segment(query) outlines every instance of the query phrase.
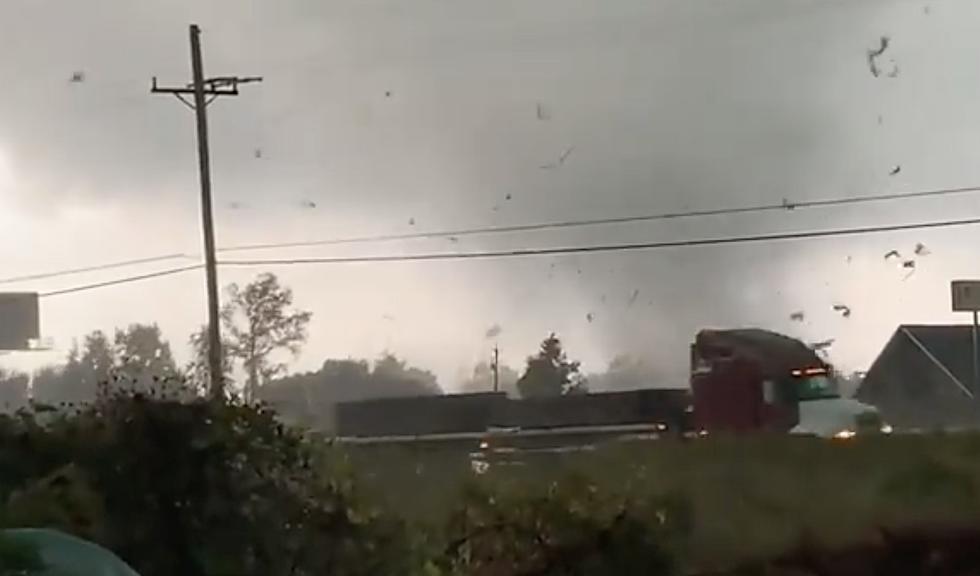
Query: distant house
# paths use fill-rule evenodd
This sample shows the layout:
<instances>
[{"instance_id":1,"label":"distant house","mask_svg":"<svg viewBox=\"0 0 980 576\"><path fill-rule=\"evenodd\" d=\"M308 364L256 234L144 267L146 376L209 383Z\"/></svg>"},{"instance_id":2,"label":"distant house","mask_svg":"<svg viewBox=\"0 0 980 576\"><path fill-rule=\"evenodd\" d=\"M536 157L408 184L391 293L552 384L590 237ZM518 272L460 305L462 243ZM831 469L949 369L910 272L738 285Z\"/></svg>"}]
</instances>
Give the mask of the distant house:
<instances>
[{"instance_id":1,"label":"distant house","mask_svg":"<svg viewBox=\"0 0 980 576\"><path fill-rule=\"evenodd\" d=\"M946 428L980 427L980 404L974 396L980 396L975 390L972 373L972 325L902 325L895 332L871 367L856 394L857 400L877 406L885 421L898 429L917 429L928 430Z\"/></svg>"}]
</instances>

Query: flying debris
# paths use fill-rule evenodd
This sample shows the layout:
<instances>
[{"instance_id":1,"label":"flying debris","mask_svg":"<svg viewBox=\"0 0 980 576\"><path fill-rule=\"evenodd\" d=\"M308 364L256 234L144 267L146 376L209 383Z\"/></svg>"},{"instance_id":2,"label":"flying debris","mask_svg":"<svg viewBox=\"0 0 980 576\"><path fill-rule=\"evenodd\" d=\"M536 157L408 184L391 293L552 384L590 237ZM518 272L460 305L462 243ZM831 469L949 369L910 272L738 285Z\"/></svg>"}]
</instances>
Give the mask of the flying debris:
<instances>
[{"instance_id":1,"label":"flying debris","mask_svg":"<svg viewBox=\"0 0 980 576\"><path fill-rule=\"evenodd\" d=\"M818 342L815 342L810 345L811 349L818 351L825 350L830 347L835 343L835 339L832 338L830 339Z\"/></svg>"},{"instance_id":2,"label":"flying debris","mask_svg":"<svg viewBox=\"0 0 980 576\"><path fill-rule=\"evenodd\" d=\"M851 255L847 255L845 261L846 259L846 263L849 264L852 262L852 257Z\"/></svg>"},{"instance_id":3,"label":"flying debris","mask_svg":"<svg viewBox=\"0 0 980 576\"><path fill-rule=\"evenodd\" d=\"M228 205L227 205L229 209L236 210L244 208L244 204L240 202L236 201L233 201L228 203Z\"/></svg>"},{"instance_id":4,"label":"flying debris","mask_svg":"<svg viewBox=\"0 0 980 576\"><path fill-rule=\"evenodd\" d=\"M301 202L302 207L312 209L317 207L317 205L314 201L306 199Z\"/></svg>"},{"instance_id":5,"label":"flying debris","mask_svg":"<svg viewBox=\"0 0 980 576\"><path fill-rule=\"evenodd\" d=\"M408 220L408 224L411 226L414 226L416 222L415 221L414 217L412 217Z\"/></svg>"},{"instance_id":6,"label":"flying debris","mask_svg":"<svg viewBox=\"0 0 980 576\"><path fill-rule=\"evenodd\" d=\"M782 207L787 210L793 210L797 207L795 204L790 202L787 198L783 198L782 203Z\"/></svg>"},{"instance_id":7,"label":"flying debris","mask_svg":"<svg viewBox=\"0 0 980 576\"><path fill-rule=\"evenodd\" d=\"M877 78L882 73L878 66L877 59L884 54L884 53L888 48L890 44L890 38L887 36L881 36L879 43L879 47L876 49L868 49L867 54L868 65L872 75Z\"/></svg>"},{"instance_id":8,"label":"flying debris","mask_svg":"<svg viewBox=\"0 0 980 576\"><path fill-rule=\"evenodd\" d=\"M636 301L637 300L640 293L640 289L634 289L629 297L627 305L632 306Z\"/></svg>"},{"instance_id":9,"label":"flying debris","mask_svg":"<svg viewBox=\"0 0 980 576\"><path fill-rule=\"evenodd\" d=\"M543 104L540 102L536 104L536 116L538 120L542 121L546 121L551 119L551 115L550 113Z\"/></svg>"},{"instance_id":10,"label":"flying debris","mask_svg":"<svg viewBox=\"0 0 980 576\"><path fill-rule=\"evenodd\" d=\"M602 294L600 297L600 302L603 304L607 303L606 302L606 294Z\"/></svg>"},{"instance_id":11,"label":"flying debris","mask_svg":"<svg viewBox=\"0 0 980 576\"><path fill-rule=\"evenodd\" d=\"M898 65L893 62L893 66L892 70L886 75L890 78L897 78L899 75L900 71Z\"/></svg>"},{"instance_id":12,"label":"flying debris","mask_svg":"<svg viewBox=\"0 0 980 576\"><path fill-rule=\"evenodd\" d=\"M888 260L893 257L896 258L901 258L901 257L900 253L896 250L891 250L884 255L884 260Z\"/></svg>"},{"instance_id":13,"label":"flying debris","mask_svg":"<svg viewBox=\"0 0 980 576\"><path fill-rule=\"evenodd\" d=\"M586 314L586 320L590 323L592 323L594 321L594 317L593 313L590 312Z\"/></svg>"},{"instance_id":14,"label":"flying debris","mask_svg":"<svg viewBox=\"0 0 980 576\"><path fill-rule=\"evenodd\" d=\"M919 256L927 256L931 254L931 251L925 245L921 243L917 243L914 250L914 253Z\"/></svg>"},{"instance_id":15,"label":"flying debris","mask_svg":"<svg viewBox=\"0 0 980 576\"><path fill-rule=\"evenodd\" d=\"M883 125L883 116L879 114L877 117L877 123L879 126Z\"/></svg>"},{"instance_id":16,"label":"flying debris","mask_svg":"<svg viewBox=\"0 0 980 576\"><path fill-rule=\"evenodd\" d=\"M556 162L553 162L540 166L541 169L554 169L559 167L563 165L567 159L574 150L574 146L570 146L563 151Z\"/></svg>"},{"instance_id":17,"label":"flying debris","mask_svg":"<svg viewBox=\"0 0 980 576\"><path fill-rule=\"evenodd\" d=\"M926 15L930 15L931 13L931 6L927 5L923 7L923 13Z\"/></svg>"},{"instance_id":18,"label":"flying debris","mask_svg":"<svg viewBox=\"0 0 980 576\"><path fill-rule=\"evenodd\" d=\"M916 267L916 262L913 260L907 260L902 263L902 268L910 271L903 277L903 281L904 281L911 277L915 273Z\"/></svg>"},{"instance_id":19,"label":"flying debris","mask_svg":"<svg viewBox=\"0 0 980 576\"><path fill-rule=\"evenodd\" d=\"M392 91L389 90L385 92L385 96L386 98L390 98L392 95Z\"/></svg>"},{"instance_id":20,"label":"flying debris","mask_svg":"<svg viewBox=\"0 0 980 576\"><path fill-rule=\"evenodd\" d=\"M889 171L889 175L892 176L898 175L900 173L902 169L901 165L896 165Z\"/></svg>"},{"instance_id":21,"label":"flying debris","mask_svg":"<svg viewBox=\"0 0 980 576\"><path fill-rule=\"evenodd\" d=\"M502 332L502 328L497 324L495 324L486 331L485 336L486 339L490 339L497 338Z\"/></svg>"},{"instance_id":22,"label":"flying debris","mask_svg":"<svg viewBox=\"0 0 980 576\"><path fill-rule=\"evenodd\" d=\"M849 306L842 304L834 304L832 307L833 310L840 313L843 318L849 318L851 314L851 310Z\"/></svg>"},{"instance_id":23,"label":"flying debris","mask_svg":"<svg viewBox=\"0 0 980 576\"><path fill-rule=\"evenodd\" d=\"M390 314L386 313L381 316L383 320L391 322L395 320L395 317Z\"/></svg>"},{"instance_id":24,"label":"flying debris","mask_svg":"<svg viewBox=\"0 0 980 576\"><path fill-rule=\"evenodd\" d=\"M511 193L507 193L505 196L505 200L512 200L512 195Z\"/></svg>"},{"instance_id":25,"label":"flying debris","mask_svg":"<svg viewBox=\"0 0 980 576\"><path fill-rule=\"evenodd\" d=\"M72 83L83 83L86 77L84 71L73 71L68 82Z\"/></svg>"},{"instance_id":26,"label":"flying debris","mask_svg":"<svg viewBox=\"0 0 980 576\"><path fill-rule=\"evenodd\" d=\"M257 147L254 151L254 158L259 159L261 159L263 155L262 149Z\"/></svg>"},{"instance_id":27,"label":"flying debris","mask_svg":"<svg viewBox=\"0 0 980 576\"><path fill-rule=\"evenodd\" d=\"M450 236L446 239L451 242L454 243L458 243L459 242L459 238L455 236Z\"/></svg>"},{"instance_id":28,"label":"flying debris","mask_svg":"<svg viewBox=\"0 0 980 576\"><path fill-rule=\"evenodd\" d=\"M790 314L790 320L800 322L804 321L805 317L805 315L803 311L798 311Z\"/></svg>"}]
</instances>

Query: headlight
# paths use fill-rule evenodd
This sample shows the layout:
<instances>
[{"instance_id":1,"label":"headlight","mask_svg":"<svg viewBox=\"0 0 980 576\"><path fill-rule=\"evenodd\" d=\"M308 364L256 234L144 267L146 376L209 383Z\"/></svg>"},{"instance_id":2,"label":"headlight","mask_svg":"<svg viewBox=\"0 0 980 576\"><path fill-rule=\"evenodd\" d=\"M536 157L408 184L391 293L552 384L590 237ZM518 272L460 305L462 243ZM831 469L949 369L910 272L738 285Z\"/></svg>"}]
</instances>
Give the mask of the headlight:
<instances>
[{"instance_id":1,"label":"headlight","mask_svg":"<svg viewBox=\"0 0 980 576\"><path fill-rule=\"evenodd\" d=\"M835 439L844 440L848 440L853 438L857 435L854 431L850 430L842 430L837 433L834 436Z\"/></svg>"},{"instance_id":2,"label":"headlight","mask_svg":"<svg viewBox=\"0 0 980 576\"><path fill-rule=\"evenodd\" d=\"M893 430L892 426L888 424L883 424L880 429L880 433L887 435L892 434Z\"/></svg>"}]
</instances>

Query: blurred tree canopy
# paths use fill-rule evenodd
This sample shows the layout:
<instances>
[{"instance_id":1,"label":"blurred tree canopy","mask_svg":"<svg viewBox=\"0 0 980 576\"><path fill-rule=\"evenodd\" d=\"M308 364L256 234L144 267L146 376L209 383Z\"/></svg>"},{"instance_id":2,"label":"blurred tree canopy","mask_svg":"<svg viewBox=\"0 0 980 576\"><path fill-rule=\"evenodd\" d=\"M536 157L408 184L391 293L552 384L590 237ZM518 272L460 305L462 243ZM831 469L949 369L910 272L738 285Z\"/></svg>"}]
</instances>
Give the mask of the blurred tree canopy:
<instances>
[{"instance_id":1,"label":"blurred tree canopy","mask_svg":"<svg viewBox=\"0 0 980 576\"><path fill-rule=\"evenodd\" d=\"M551 333L542 343L538 354L527 359L527 366L524 373L517 382L517 388L522 398L549 397L559 396L564 394L585 392L586 388L585 380L579 372L580 366L579 361L569 361L560 340L555 334Z\"/></svg>"},{"instance_id":2,"label":"blurred tree canopy","mask_svg":"<svg viewBox=\"0 0 980 576\"><path fill-rule=\"evenodd\" d=\"M493 371L489 362L479 362L473 369L472 375L461 384L461 392L468 393L489 392L493 390ZM518 372L509 366L503 365L499 365L499 391L504 392L509 396L514 397L518 396L517 382L520 376Z\"/></svg>"},{"instance_id":3,"label":"blurred tree canopy","mask_svg":"<svg viewBox=\"0 0 980 576\"><path fill-rule=\"evenodd\" d=\"M242 288L233 283L227 287L228 300L221 313L225 352L230 358L240 360L246 375L244 395L247 402L255 399L260 386L285 372L286 364L273 361L273 353L285 351L293 355L298 354L307 337L306 329L312 315L310 311L292 310L293 294L290 288L282 286L274 274L267 273L260 275L252 282Z\"/></svg>"},{"instance_id":4,"label":"blurred tree canopy","mask_svg":"<svg viewBox=\"0 0 980 576\"><path fill-rule=\"evenodd\" d=\"M107 389L122 388L137 390L150 390L163 383L178 383L180 376L169 345L156 324L132 324L124 330L116 330L113 341L103 332L98 329L85 336L81 347L75 344L69 352L65 364L59 367L44 367L34 374L32 392L34 400L46 404L76 404L90 402L99 394L101 385Z\"/></svg>"},{"instance_id":5,"label":"blurred tree canopy","mask_svg":"<svg viewBox=\"0 0 980 576\"><path fill-rule=\"evenodd\" d=\"M257 398L276 408L285 419L294 423L300 423L322 430L332 430L335 403L377 398L442 394L435 375L428 371L410 366L403 360L388 352L374 362L373 367L365 360L326 360L319 371L293 375L278 379L259 389Z\"/></svg>"}]
</instances>

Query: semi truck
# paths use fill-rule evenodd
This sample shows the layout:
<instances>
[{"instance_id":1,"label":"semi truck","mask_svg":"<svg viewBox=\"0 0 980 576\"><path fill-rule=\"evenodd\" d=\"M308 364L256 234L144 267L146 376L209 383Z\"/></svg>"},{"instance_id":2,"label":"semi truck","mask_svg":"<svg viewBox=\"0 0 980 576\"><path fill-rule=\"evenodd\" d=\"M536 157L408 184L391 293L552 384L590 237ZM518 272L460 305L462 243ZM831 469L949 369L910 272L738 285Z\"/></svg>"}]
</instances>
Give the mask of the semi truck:
<instances>
[{"instance_id":1,"label":"semi truck","mask_svg":"<svg viewBox=\"0 0 980 576\"><path fill-rule=\"evenodd\" d=\"M689 386L661 387L621 392L601 392L529 399L508 398L503 392L369 400L338 404L336 414L338 441L354 444L424 443L478 445L483 452L508 454L533 450L568 450L623 439L650 439L675 436L695 437L714 434L783 433L846 439L858 434L891 432L874 407L840 395L835 384L833 367L803 342L765 329L701 330L690 345Z\"/></svg>"},{"instance_id":2,"label":"semi truck","mask_svg":"<svg viewBox=\"0 0 980 576\"><path fill-rule=\"evenodd\" d=\"M700 330L691 346L690 373L693 425L698 434L762 432L780 432L846 439L860 433L890 433L890 426L882 421L874 407L840 395L834 379L833 367L815 351L797 339L766 330L765 329Z\"/></svg>"}]
</instances>

